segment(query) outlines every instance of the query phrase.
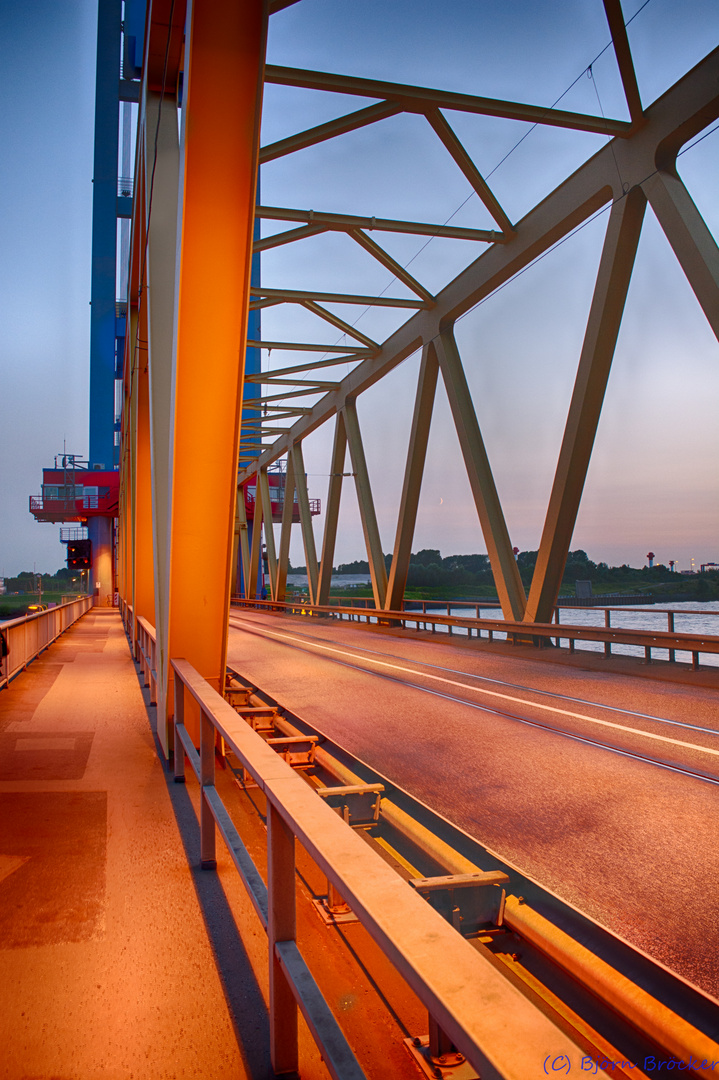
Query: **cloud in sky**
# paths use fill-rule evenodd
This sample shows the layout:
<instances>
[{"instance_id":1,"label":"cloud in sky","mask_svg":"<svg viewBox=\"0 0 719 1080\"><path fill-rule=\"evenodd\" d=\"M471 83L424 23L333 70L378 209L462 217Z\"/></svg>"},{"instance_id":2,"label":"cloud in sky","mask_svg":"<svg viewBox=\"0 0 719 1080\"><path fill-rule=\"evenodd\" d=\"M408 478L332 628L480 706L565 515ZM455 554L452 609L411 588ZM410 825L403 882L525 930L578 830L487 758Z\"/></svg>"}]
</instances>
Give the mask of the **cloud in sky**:
<instances>
[{"instance_id":1,"label":"cloud in sky","mask_svg":"<svg viewBox=\"0 0 719 1080\"><path fill-rule=\"evenodd\" d=\"M0 369L0 574L60 566L64 555L55 526L35 524L27 511L27 495L40 491L41 471L61 449L87 452L91 192L96 10L94 0L60 6L39 0L20 5L0 2L0 77L3 81L2 174ZM715 419L719 378L719 347L660 229L649 210L573 544L597 559L640 564L651 547L661 560L719 559L718 439ZM561 4L456 0L442 8L424 2L305 0L271 17L269 62L531 102L625 118L626 114L601 0L575 0L570 19ZM513 540L522 549L537 548L606 223L605 213L461 320L456 334ZM262 203L300 208L492 227L487 213L422 116L402 115L262 167ZM519 218L606 142L599 136L452 113L453 125L513 221ZM719 9L712 1L624 0L643 103L650 104L719 40ZM443 390L438 394L414 548L439 547L444 554L485 550ZM391 550L418 364L414 356L360 398L358 405L384 549ZM263 255L263 282L273 285L408 295L407 290L347 237L328 233ZM340 95L268 85L263 120L264 144L369 103ZM481 251L468 242L382 234L386 249L434 292L446 284ZM680 157L679 169L714 234L719 226L716 198L719 131ZM263 312L263 337L336 342L338 333L301 308L285 306ZM308 437L305 452L311 496L325 500L332 424ZM336 561L364 557L362 534L351 480L346 480ZM405 318L401 313L378 309L362 315L357 327L380 342ZM334 307L338 315L353 323L362 309ZM292 559L304 562L298 529ZM289 354L272 353L269 364L281 367ZM285 228L275 221L264 226L265 234Z\"/></svg>"}]
</instances>

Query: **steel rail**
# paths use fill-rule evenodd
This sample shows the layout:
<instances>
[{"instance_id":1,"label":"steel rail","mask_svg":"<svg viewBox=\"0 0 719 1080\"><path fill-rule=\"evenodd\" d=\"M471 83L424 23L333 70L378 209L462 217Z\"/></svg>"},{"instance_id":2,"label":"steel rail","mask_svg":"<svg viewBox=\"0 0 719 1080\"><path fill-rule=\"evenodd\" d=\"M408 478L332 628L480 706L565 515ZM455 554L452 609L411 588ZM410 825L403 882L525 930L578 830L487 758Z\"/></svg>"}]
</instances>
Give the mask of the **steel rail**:
<instances>
[{"instance_id":1,"label":"steel rail","mask_svg":"<svg viewBox=\"0 0 719 1080\"><path fill-rule=\"evenodd\" d=\"M670 652L682 651L691 653L695 670L699 665L700 653L719 654L719 636L599 627L573 626L569 624L539 623L528 624L520 621L474 618L372 608L358 608L329 605L317 605L301 600L272 601L250 600L232 596L231 603L236 607L274 611L305 615L336 615L353 620L369 622L406 627L411 623L418 630L423 626L446 626L451 634L453 628L466 629L470 635L474 630L478 639L485 630L490 641L498 633L504 634L514 644L538 644L542 641L569 640L569 651L573 653L575 641L593 641L611 644L632 645L645 649L645 662L651 662L651 649L664 649Z\"/></svg>"},{"instance_id":2,"label":"steel rail","mask_svg":"<svg viewBox=\"0 0 719 1080\"><path fill-rule=\"evenodd\" d=\"M324 1057L331 1057L331 1044L326 1035L333 1018L294 942L295 868L293 845L298 839L331 883L343 895L362 924L453 1042L483 1076L525 1080L548 1054L575 1057L582 1052L574 1042L521 994L491 963L460 936L333 812L186 660L171 659L175 677L175 727L176 733L175 778L183 779L187 734L184 710L188 694L200 711L200 761L192 741L189 758L201 785L201 861L206 868L215 867L215 740L218 733L265 794L268 810L268 931L271 970L270 991L271 1030L281 1030L284 1038L296 1025L295 1007L316 1011L323 1023L312 1025ZM301 966L302 978L288 978L294 1003L291 1010L277 982L277 963L286 964L288 955ZM347 1044L342 1041L348 1061L355 1062Z\"/></svg>"},{"instance_id":3,"label":"steel rail","mask_svg":"<svg viewBox=\"0 0 719 1080\"><path fill-rule=\"evenodd\" d=\"M4 658L0 654L0 689L5 687L54 641L89 610L93 606L94 596L85 596L30 615L23 616L0 623L0 629L7 645L7 654Z\"/></svg>"}]
</instances>

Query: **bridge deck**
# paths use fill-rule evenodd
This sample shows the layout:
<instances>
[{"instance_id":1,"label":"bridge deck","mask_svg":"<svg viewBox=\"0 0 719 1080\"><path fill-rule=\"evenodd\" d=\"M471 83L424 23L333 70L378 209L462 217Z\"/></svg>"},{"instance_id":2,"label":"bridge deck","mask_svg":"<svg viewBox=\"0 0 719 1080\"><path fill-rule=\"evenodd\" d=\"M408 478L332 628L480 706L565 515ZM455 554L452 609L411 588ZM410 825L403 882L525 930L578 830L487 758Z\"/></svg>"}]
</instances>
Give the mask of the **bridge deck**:
<instances>
[{"instance_id":1,"label":"bridge deck","mask_svg":"<svg viewBox=\"0 0 719 1080\"><path fill-rule=\"evenodd\" d=\"M711 883L719 879L719 858L714 838L719 830L719 718L714 687L671 664L640 666L637 660L588 654L561 657L551 651L472 642L408 630L369 630L363 625L237 610L232 611L228 661L242 675L336 742L456 824L503 859L713 996L719 996L719 903ZM653 680L652 673L684 682Z\"/></svg>"},{"instance_id":2,"label":"bridge deck","mask_svg":"<svg viewBox=\"0 0 719 1080\"><path fill-rule=\"evenodd\" d=\"M87 615L0 695L0 1030L3 1076L17 1080L28 1077L267 1077L266 944L223 849L218 850L218 874L200 872L195 785L174 785L157 752L143 696L118 614L97 610ZM532 659L526 654L404 632L374 633L354 626L233 612L229 659L242 673L530 875L711 994L718 993L719 909L710 883L719 876L716 846L719 725L713 689L658 683ZM302 925L312 953L333 950L327 993L343 1002L358 976L345 973L339 933L329 940L314 913ZM419 1031L422 1019L398 989L408 1031ZM382 1022L358 1013L362 1031L381 1044ZM304 1078L326 1074L317 1053L305 1053ZM401 1059L401 1045L390 1072L398 1078L415 1067ZM365 1001L373 981L368 978L355 995Z\"/></svg>"},{"instance_id":3,"label":"bridge deck","mask_svg":"<svg viewBox=\"0 0 719 1080\"><path fill-rule=\"evenodd\" d=\"M229 918L223 918L225 898L216 875L199 872L197 853L185 849L178 824L193 809L184 787L168 791L168 777L159 760L138 681L118 613L98 610L89 613L0 695L0 1039L3 1077L143 1077L238 1077L267 1075L262 997L250 969L242 976L244 1002L252 1017L238 1038L213 953L223 944L231 949L242 975L243 953ZM197 823L186 835L196 837Z\"/></svg>"}]
</instances>

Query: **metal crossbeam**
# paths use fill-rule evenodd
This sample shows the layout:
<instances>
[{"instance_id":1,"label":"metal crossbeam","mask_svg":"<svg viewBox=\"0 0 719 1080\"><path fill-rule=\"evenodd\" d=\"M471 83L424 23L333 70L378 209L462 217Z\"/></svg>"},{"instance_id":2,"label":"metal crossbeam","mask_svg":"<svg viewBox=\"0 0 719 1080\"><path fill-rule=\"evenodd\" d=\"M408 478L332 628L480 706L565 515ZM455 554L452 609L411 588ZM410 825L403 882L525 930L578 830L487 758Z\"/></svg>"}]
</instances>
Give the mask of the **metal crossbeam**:
<instances>
[{"instance_id":1,"label":"metal crossbeam","mask_svg":"<svg viewBox=\"0 0 719 1080\"><path fill-rule=\"evenodd\" d=\"M260 164L265 163L305 148L379 121L402 111L400 106L386 101L311 128L292 136L268 145L260 150Z\"/></svg>"},{"instance_id":2,"label":"metal crossbeam","mask_svg":"<svg viewBox=\"0 0 719 1080\"><path fill-rule=\"evenodd\" d=\"M304 351L315 352L333 352L358 356L367 356L372 354L374 350L353 346L345 346L326 344L271 341L262 341L250 338L247 342L247 348L257 348L271 350Z\"/></svg>"},{"instance_id":3,"label":"metal crossbeam","mask_svg":"<svg viewBox=\"0 0 719 1080\"><path fill-rule=\"evenodd\" d=\"M266 376L278 377L294 373L310 371L331 366L343 365L351 361L346 356L341 356L302 365L297 365L284 368L245 376L245 383L262 383L266 381Z\"/></svg>"},{"instance_id":4,"label":"metal crossbeam","mask_svg":"<svg viewBox=\"0 0 719 1080\"><path fill-rule=\"evenodd\" d=\"M415 86L391 83L345 75L268 65L265 76L266 82L363 97L378 98L398 104L407 112L422 112L438 108L592 132L608 135L629 136L632 126L627 122L514 102Z\"/></svg>"},{"instance_id":5,"label":"metal crossbeam","mask_svg":"<svg viewBox=\"0 0 719 1080\"><path fill-rule=\"evenodd\" d=\"M503 233L492 230L486 230L372 217L363 217L344 214L336 214L311 210L302 210L276 207L258 206L256 210L256 217L265 220L296 221L331 229L345 231L353 228L438 237L471 240L483 242L502 242ZM288 232L280 235L289 236Z\"/></svg>"},{"instance_id":6,"label":"metal crossbeam","mask_svg":"<svg viewBox=\"0 0 719 1080\"><path fill-rule=\"evenodd\" d=\"M306 300L312 300L320 302L369 306L407 308L417 309L429 306L426 302L413 298L396 298L355 294L325 292L267 288L263 286L251 286L250 291L252 296L273 300L279 303L288 302L302 302Z\"/></svg>"}]
</instances>

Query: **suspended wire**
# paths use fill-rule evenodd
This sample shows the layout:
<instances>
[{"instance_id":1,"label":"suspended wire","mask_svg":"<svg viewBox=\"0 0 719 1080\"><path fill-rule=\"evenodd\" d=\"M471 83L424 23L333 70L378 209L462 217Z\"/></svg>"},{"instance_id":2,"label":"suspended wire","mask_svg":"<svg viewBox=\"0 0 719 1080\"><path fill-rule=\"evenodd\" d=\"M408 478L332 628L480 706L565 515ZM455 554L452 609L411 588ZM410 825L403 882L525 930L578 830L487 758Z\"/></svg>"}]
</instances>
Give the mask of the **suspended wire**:
<instances>
[{"instance_id":1,"label":"suspended wire","mask_svg":"<svg viewBox=\"0 0 719 1080\"><path fill-rule=\"evenodd\" d=\"M593 64L590 64L587 70L587 75L593 85L598 104L602 117L605 118L604 110L599 92L598 85L593 73ZM625 187L619 166L614 146L614 139L612 138L609 143L615 167L619 181L623 191Z\"/></svg>"}]
</instances>

